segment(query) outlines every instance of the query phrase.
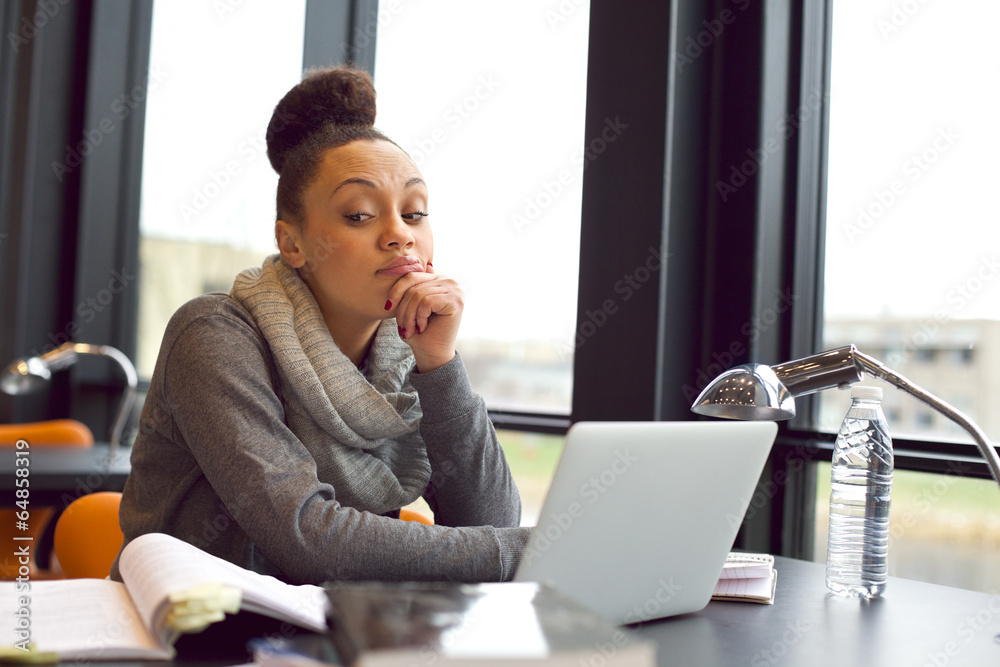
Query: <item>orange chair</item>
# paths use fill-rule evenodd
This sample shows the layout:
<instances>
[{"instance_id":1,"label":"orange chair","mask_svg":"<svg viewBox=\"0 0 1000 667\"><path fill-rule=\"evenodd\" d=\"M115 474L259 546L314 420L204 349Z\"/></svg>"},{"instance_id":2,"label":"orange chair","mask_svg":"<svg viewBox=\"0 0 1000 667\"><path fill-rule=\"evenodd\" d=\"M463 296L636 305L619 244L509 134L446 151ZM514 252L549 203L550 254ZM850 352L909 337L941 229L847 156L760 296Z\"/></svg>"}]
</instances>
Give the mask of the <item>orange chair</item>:
<instances>
[{"instance_id":1,"label":"orange chair","mask_svg":"<svg viewBox=\"0 0 1000 667\"><path fill-rule=\"evenodd\" d=\"M412 521L429 525L434 525L434 523L431 519L419 512L405 508L401 508L399 517L401 520Z\"/></svg>"},{"instance_id":2,"label":"orange chair","mask_svg":"<svg viewBox=\"0 0 1000 667\"><path fill-rule=\"evenodd\" d=\"M0 424L0 446L16 447L18 441L24 440L32 447L59 445L63 446L90 447L95 441L87 425L69 418L48 421L16 424ZM35 560L36 550L55 511L52 507L39 506L31 502L29 486L27 530L16 529L25 510L19 507L0 507L0 543L9 545L19 543L30 545L31 560L27 565L29 577L33 579L58 578L61 574L57 567L46 570L40 569ZM0 579L13 580L23 573L23 565L9 548L0 560ZM33 537L31 542L14 542L15 537Z\"/></svg>"},{"instance_id":3,"label":"orange chair","mask_svg":"<svg viewBox=\"0 0 1000 667\"><path fill-rule=\"evenodd\" d=\"M14 424L0 424L0 446L14 446L18 440L26 440L31 446L42 445L93 446L94 438L90 430L85 424L73 419L57 419L48 421Z\"/></svg>"},{"instance_id":4,"label":"orange chair","mask_svg":"<svg viewBox=\"0 0 1000 667\"><path fill-rule=\"evenodd\" d=\"M104 578L109 575L111 566L122 545L123 537L119 522L120 492L96 492L79 497L69 504L56 523L54 543L54 554L65 576L69 578Z\"/></svg>"}]
</instances>

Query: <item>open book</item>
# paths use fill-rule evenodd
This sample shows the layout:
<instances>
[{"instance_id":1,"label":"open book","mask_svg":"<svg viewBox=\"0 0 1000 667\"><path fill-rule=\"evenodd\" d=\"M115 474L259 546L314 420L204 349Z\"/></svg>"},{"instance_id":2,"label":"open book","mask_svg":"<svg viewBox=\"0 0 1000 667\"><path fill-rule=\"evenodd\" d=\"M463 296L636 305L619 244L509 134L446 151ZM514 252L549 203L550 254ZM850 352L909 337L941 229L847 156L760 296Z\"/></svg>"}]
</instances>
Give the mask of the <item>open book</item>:
<instances>
[{"instance_id":1,"label":"open book","mask_svg":"<svg viewBox=\"0 0 1000 667\"><path fill-rule=\"evenodd\" d=\"M197 632L228 614L244 610L279 619L320 633L326 630L325 615L328 603L323 589L317 586L295 586L241 568L171 536L153 533L138 537L125 547L118 566L125 584L99 579L75 579L29 582L0 582L0 627L6 626L3 653L12 655L53 654L63 660L82 659L169 659L174 655L173 644L182 632Z\"/></svg>"},{"instance_id":2,"label":"open book","mask_svg":"<svg viewBox=\"0 0 1000 667\"><path fill-rule=\"evenodd\" d=\"M769 554L747 553L732 552L728 556L711 600L747 601L773 605L777 573L774 567L774 557Z\"/></svg>"}]
</instances>

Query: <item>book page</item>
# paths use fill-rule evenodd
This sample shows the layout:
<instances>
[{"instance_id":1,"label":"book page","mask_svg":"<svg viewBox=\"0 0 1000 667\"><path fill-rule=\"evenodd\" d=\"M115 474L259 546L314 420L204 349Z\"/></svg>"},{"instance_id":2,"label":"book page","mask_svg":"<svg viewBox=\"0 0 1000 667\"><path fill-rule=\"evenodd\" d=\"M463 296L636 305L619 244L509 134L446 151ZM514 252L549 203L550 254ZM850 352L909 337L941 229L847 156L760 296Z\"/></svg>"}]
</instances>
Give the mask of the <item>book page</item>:
<instances>
[{"instance_id":1,"label":"book page","mask_svg":"<svg viewBox=\"0 0 1000 667\"><path fill-rule=\"evenodd\" d=\"M727 596L761 598L769 598L771 593L771 576L764 578L725 579L718 582L714 594Z\"/></svg>"},{"instance_id":2,"label":"book page","mask_svg":"<svg viewBox=\"0 0 1000 667\"><path fill-rule=\"evenodd\" d=\"M742 578L769 577L774 563L774 556L767 554L739 553L729 553L719 579Z\"/></svg>"},{"instance_id":3,"label":"book page","mask_svg":"<svg viewBox=\"0 0 1000 667\"><path fill-rule=\"evenodd\" d=\"M242 608L291 622L320 633L325 630L326 595L319 586L292 586L274 578L249 571L198 549L192 545L168 535L153 533L141 536L130 542L123 552L119 564L119 569L140 614L149 626L164 640L169 633L163 627L167 599L169 595L203 584L216 583L234 587L243 592Z\"/></svg>"},{"instance_id":4,"label":"book page","mask_svg":"<svg viewBox=\"0 0 1000 667\"><path fill-rule=\"evenodd\" d=\"M14 629L18 618L25 618L30 629L32 650L39 653L56 652L62 659L169 658L173 651L159 643L140 618L126 589L121 583L96 578L31 582L29 591L17 590L17 582L0 582L0 616L10 628L4 635L4 645L13 645L17 640Z\"/></svg>"},{"instance_id":5,"label":"book page","mask_svg":"<svg viewBox=\"0 0 1000 667\"><path fill-rule=\"evenodd\" d=\"M773 604L776 588L777 571L772 569L768 577L761 577L722 579L718 581L711 599L716 600L730 600L756 602L766 604Z\"/></svg>"}]
</instances>

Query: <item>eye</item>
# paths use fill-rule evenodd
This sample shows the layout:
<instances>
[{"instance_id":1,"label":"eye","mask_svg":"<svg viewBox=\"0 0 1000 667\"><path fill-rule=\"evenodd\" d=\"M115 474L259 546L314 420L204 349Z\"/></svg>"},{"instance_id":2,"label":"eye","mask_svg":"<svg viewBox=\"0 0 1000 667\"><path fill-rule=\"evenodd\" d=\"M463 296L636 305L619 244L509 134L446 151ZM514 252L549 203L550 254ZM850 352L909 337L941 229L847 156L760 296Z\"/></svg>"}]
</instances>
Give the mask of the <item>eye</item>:
<instances>
[{"instance_id":1,"label":"eye","mask_svg":"<svg viewBox=\"0 0 1000 667\"><path fill-rule=\"evenodd\" d=\"M360 211L350 214L344 214L344 217L353 223L359 223L364 222L368 219L372 217L371 215Z\"/></svg>"},{"instance_id":2,"label":"eye","mask_svg":"<svg viewBox=\"0 0 1000 667\"><path fill-rule=\"evenodd\" d=\"M419 222L426 218L429 214L425 212L421 211L417 211L409 213L403 214L401 217L409 221L414 222Z\"/></svg>"}]
</instances>

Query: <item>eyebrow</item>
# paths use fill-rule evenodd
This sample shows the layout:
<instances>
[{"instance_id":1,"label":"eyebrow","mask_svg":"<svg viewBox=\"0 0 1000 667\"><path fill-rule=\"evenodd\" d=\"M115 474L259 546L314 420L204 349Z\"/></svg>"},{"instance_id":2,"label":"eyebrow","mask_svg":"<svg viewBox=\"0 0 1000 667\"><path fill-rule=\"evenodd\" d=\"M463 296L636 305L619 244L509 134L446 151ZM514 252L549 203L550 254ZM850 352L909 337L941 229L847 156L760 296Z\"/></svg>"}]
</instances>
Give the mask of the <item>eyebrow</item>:
<instances>
[{"instance_id":1,"label":"eyebrow","mask_svg":"<svg viewBox=\"0 0 1000 667\"><path fill-rule=\"evenodd\" d=\"M367 179L355 177L356 178L349 178L340 183L331 193L331 196L343 187L349 184L359 184L367 187L374 188L379 187L372 181ZM422 178L416 177L408 179L404 185L404 188L408 188L420 184L425 184Z\"/></svg>"}]
</instances>

